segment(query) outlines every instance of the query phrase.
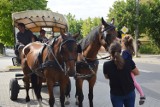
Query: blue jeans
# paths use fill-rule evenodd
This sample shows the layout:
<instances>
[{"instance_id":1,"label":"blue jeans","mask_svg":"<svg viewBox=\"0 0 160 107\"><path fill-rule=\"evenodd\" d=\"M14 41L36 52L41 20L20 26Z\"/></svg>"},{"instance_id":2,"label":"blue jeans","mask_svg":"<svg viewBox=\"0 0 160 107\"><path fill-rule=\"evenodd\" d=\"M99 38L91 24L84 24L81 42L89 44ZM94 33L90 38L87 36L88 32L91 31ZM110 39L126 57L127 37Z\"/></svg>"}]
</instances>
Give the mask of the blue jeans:
<instances>
[{"instance_id":1,"label":"blue jeans","mask_svg":"<svg viewBox=\"0 0 160 107\"><path fill-rule=\"evenodd\" d=\"M123 107L124 104L124 107L134 107L135 103L135 99L136 95L135 96L135 91L130 92L128 95L122 96L120 96L110 95L111 100L113 107Z\"/></svg>"}]
</instances>

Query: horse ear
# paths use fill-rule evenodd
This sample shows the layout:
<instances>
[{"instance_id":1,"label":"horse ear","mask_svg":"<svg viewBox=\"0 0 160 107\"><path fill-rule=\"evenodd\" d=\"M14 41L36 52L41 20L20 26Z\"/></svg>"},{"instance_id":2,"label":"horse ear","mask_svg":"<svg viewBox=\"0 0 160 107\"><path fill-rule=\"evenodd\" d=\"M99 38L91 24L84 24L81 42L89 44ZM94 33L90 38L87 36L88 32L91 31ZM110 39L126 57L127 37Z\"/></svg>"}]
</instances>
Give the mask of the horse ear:
<instances>
[{"instance_id":1,"label":"horse ear","mask_svg":"<svg viewBox=\"0 0 160 107\"><path fill-rule=\"evenodd\" d=\"M80 30L79 32L73 35L74 40L75 39L79 37L80 35Z\"/></svg>"},{"instance_id":2,"label":"horse ear","mask_svg":"<svg viewBox=\"0 0 160 107\"><path fill-rule=\"evenodd\" d=\"M101 18L102 25L107 25L106 21L102 18L104 17Z\"/></svg>"}]
</instances>

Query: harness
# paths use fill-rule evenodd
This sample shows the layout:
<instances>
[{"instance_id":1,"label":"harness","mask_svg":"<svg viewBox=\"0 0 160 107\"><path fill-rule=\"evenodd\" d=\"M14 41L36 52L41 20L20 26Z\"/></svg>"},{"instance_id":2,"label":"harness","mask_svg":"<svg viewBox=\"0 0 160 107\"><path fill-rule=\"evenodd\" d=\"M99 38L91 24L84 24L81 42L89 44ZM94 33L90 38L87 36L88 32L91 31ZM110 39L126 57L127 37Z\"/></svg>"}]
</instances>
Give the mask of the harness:
<instances>
[{"instance_id":1,"label":"harness","mask_svg":"<svg viewBox=\"0 0 160 107\"><path fill-rule=\"evenodd\" d=\"M58 37L56 38L55 38L51 41L51 45L47 44L44 45L42 49L39 53L38 57L39 65L37 69L33 71L37 72L39 71L43 72L45 68L49 68L47 67L51 68L54 67L54 69L56 69L65 73L66 76L66 65L64 60L63 63L60 63L55 55L54 50L52 49L56 42ZM61 47L67 43L70 42L77 42L73 39L68 39L64 40L60 45L59 52L60 55L61 53ZM46 58L44 62L43 62L42 58L44 50L45 49L47 48L48 49L48 53ZM48 57L49 53L53 56L53 60L49 60ZM75 60L74 58L68 58L68 60L66 61Z\"/></svg>"}]
</instances>

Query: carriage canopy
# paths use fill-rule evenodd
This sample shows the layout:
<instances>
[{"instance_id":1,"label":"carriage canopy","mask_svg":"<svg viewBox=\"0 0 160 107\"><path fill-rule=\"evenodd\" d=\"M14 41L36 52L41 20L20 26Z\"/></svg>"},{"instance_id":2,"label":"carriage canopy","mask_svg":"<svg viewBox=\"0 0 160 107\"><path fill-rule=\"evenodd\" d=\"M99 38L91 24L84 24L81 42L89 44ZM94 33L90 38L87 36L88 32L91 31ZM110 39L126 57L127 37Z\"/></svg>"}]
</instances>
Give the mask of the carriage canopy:
<instances>
[{"instance_id":1,"label":"carriage canopy","mask_svg":"<svg viewBox=\"0 0 160 107\"><path fill-rule=\"evenodd\" d=\"M26 10L28 11L23 11L14 13L12 14L13 26L16 27L17 27L18 22L19 23L24 23L26 27L27 28L31 30L33 32L39 32L41 28L45 27L46 28L51 28L53 32L60 32L60 30L62 30L67 31L68 29L68 23L65 17L64 16L64 15L54 12L47 10Z\"/></svg>"}]
</instances>

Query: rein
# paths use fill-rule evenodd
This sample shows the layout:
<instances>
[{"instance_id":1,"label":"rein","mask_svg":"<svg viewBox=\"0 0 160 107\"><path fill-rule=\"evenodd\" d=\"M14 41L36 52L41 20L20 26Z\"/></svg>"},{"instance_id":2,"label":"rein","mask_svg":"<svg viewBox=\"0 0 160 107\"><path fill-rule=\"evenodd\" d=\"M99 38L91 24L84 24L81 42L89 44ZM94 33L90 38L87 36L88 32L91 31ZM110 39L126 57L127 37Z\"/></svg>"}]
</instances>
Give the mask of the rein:
<instances>
[{"instance_id":1,"label":"rein","mask_svg":"<svg viewBox=\"0 0 160 107\"><path fill-rule=\"evenodd\" d=\"M47 45L49 50L55 59L55 60L62 71L65 72L65 70L64 70L59 62L55 56L55 55L52 50L51 45Z\"/></svg>"},{"instance_id":2,"label":"rein","mask_svg":"<svg viewBox=\"0 0 160 107\"><path fill-rule=\"evenodd\" d=\"M92 59L94 58L90 58L84 57L83 61L85 61L83 62L87 64L89 69L91 72L91 74L81 74L77 73L77 78L89 78L93 76L94 74L95 76L95 73L93 69L87 61L87 59ZM103 57L94 59L94 61L97 60L105 59L110 57L112 56L105 56L107 57Z\"/></svg>"},{"instance_id":3,"label":"rein","mask_svg":"<svg viewBox=\"0 0 160 107\"><path fill-rule=\"evenodd\" d=\"M64 63L64 69L62 66L59 62L54 53L52 49L52 46L54 45L47 45L48 49L48 50L54 58L55 60L62 72L64 72L66 76L67 71L66 73L66 66L65 61L63 61ZM61 48L61 47L67 43L68 41L72 41L76 42L76 41L72 39L68 39L66 40L60 44L60 48L59 51L60 49L59 54L60 54ZM54 67L52 65L53 61L48 61L43 64L45 66L46 63L46 66ZM70 58L66 61L75 60L72 58ZM61 55L60 55L61 57L63 59Z\"/></svg>"},{"instance_id":4,"label":"rein","mask_svg":"<svg viewBox=\"0 0 160 107\"><path fill-rule=\"evenodd\" d=\"M95 59L91 58L85 57L85 59L89 59L92 60L90 59L97 60L106 59L111 57L110 54L109 56L98 58Z\"/></svg>"}]
</instances>

